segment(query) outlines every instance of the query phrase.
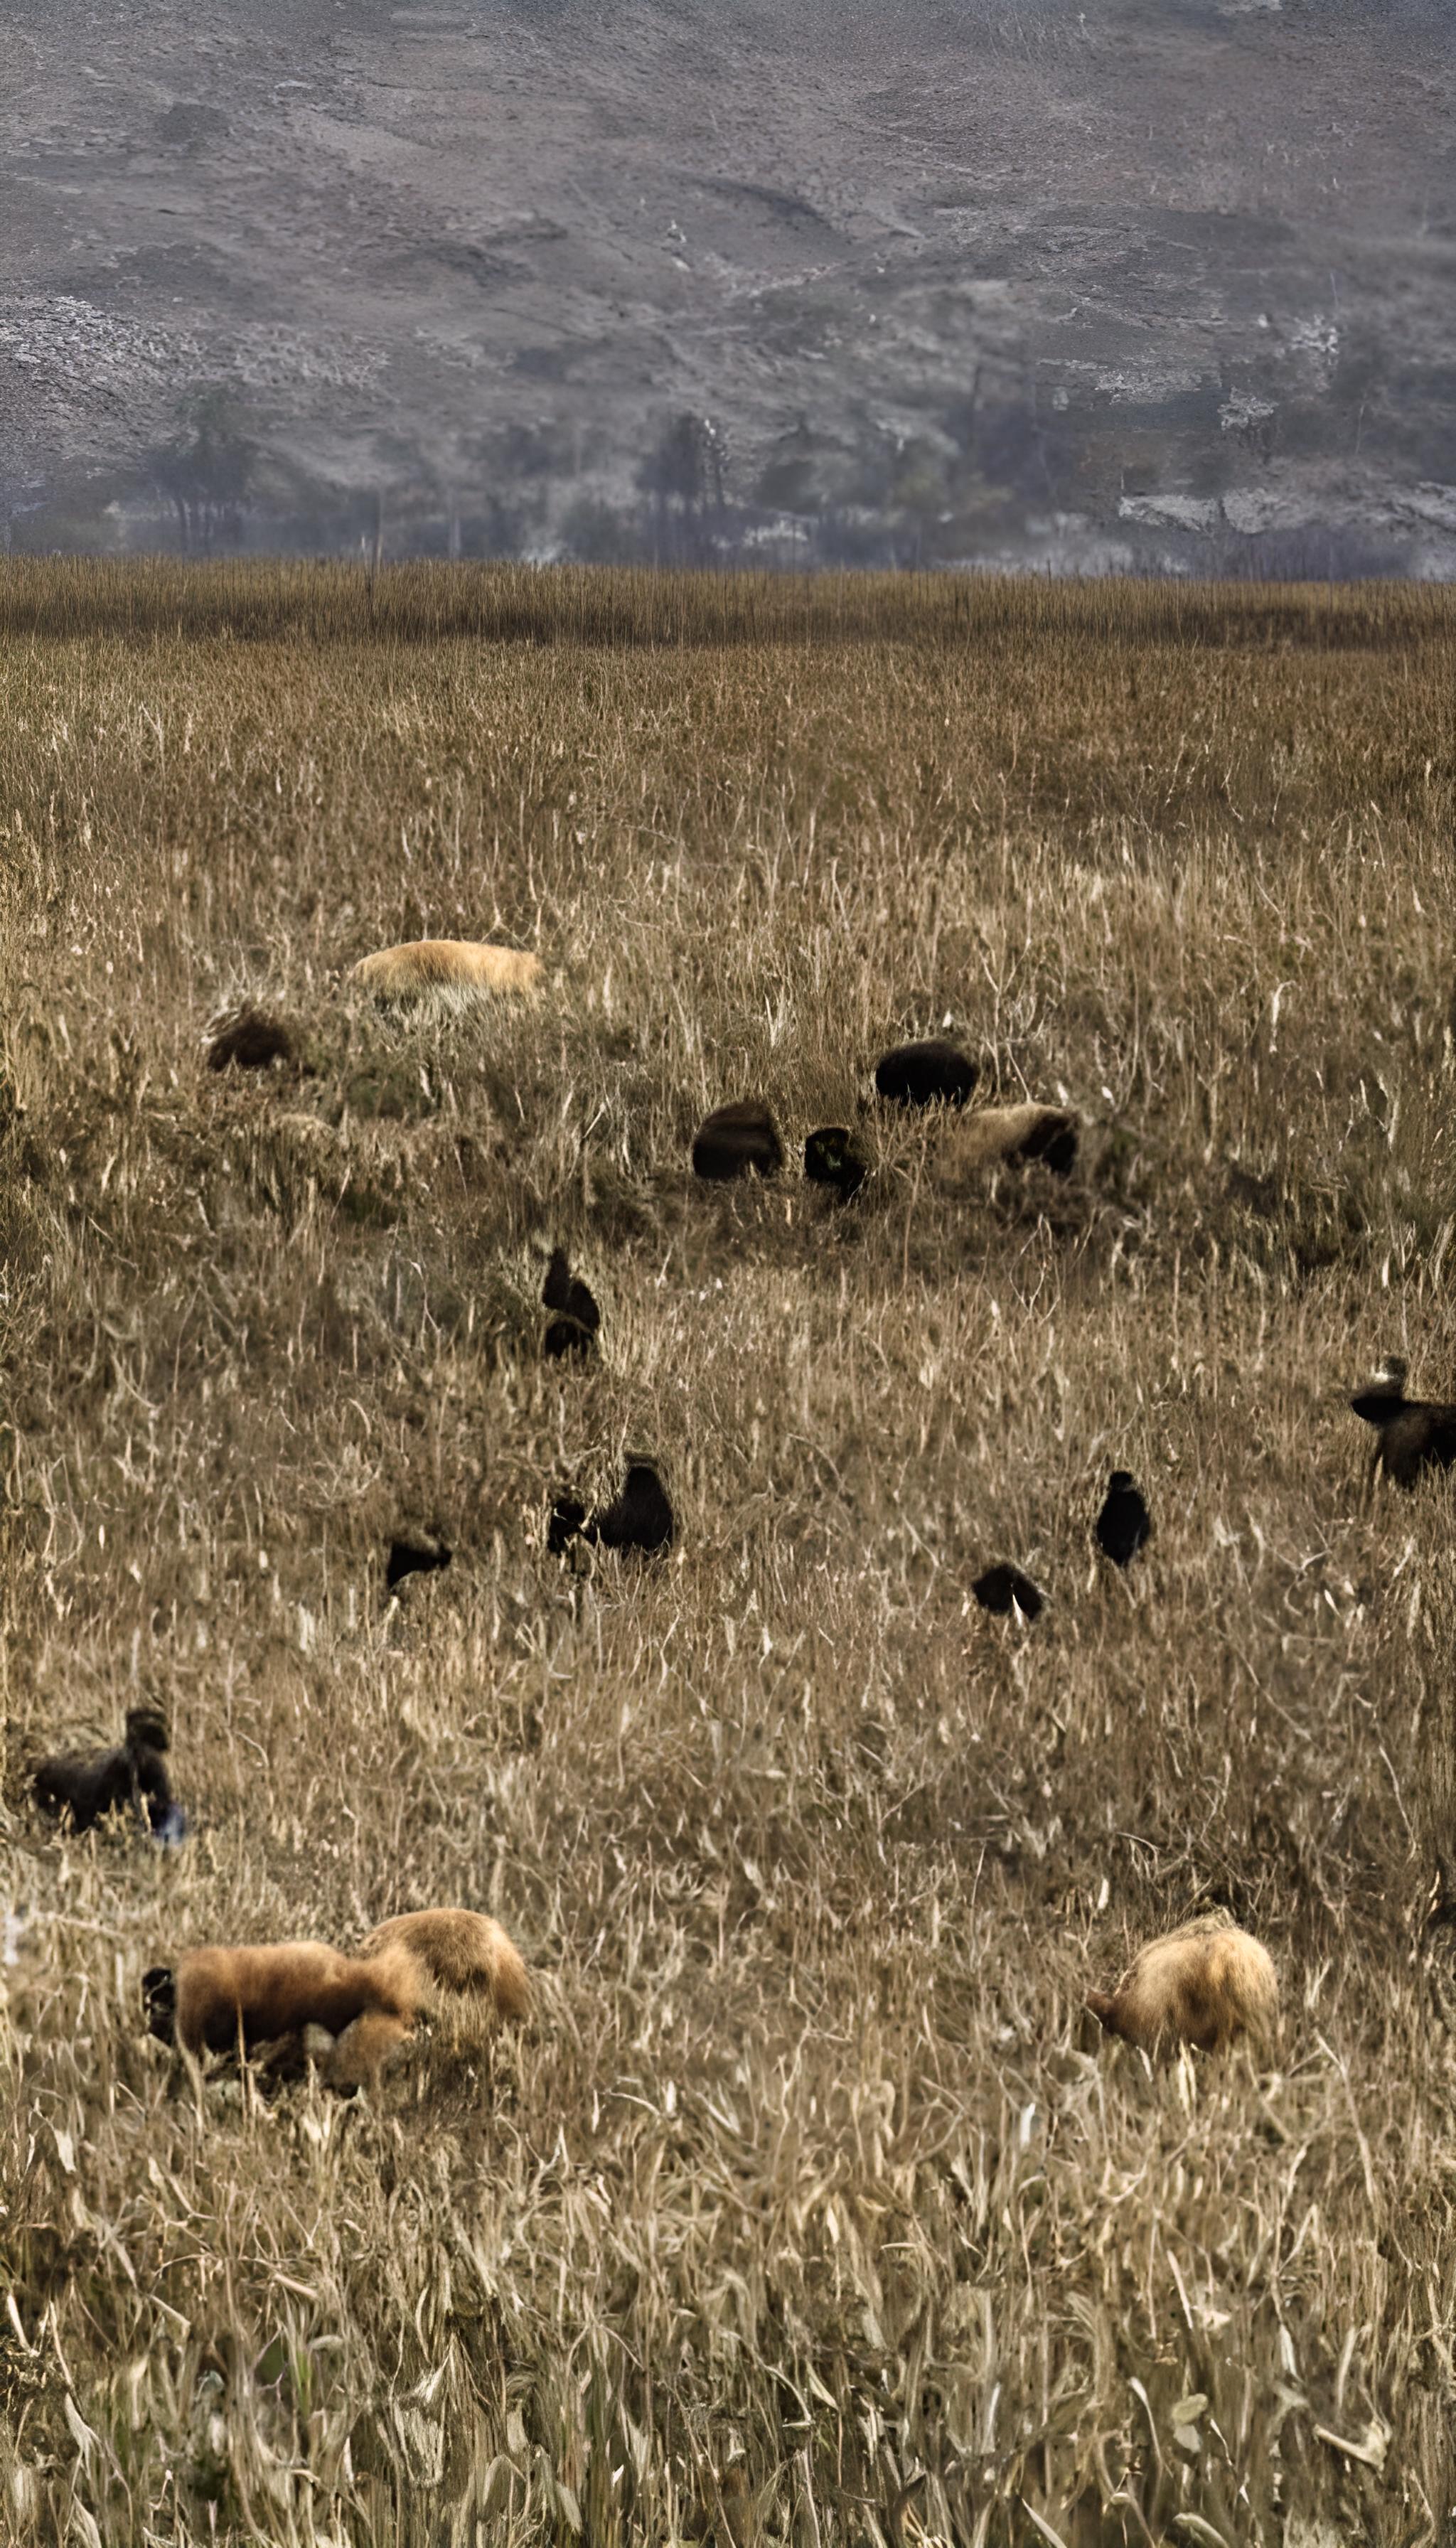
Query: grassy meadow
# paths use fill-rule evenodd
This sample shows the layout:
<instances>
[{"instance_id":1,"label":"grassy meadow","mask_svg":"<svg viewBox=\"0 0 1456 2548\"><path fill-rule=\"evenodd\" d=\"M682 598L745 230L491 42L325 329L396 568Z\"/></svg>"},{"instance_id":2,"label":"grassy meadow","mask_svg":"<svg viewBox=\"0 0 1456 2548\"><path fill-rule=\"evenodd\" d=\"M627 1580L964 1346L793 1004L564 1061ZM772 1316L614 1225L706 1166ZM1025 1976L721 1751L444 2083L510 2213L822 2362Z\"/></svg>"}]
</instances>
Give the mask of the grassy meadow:
<instances>
[{"instance_id":1,"label":"grassy meadow","mask_svg":"<svg viewBox=\"0 0 1456 2548\"><path fill-rule=\"evenodd\" d=\"M304 2548L658 2547L1448 2543L1456 2504L1456 2057L1433 1997L1420 1918L1456 1810L1456 1558L1447 1486L1375 1493L1347 1393L1389 1347L1439 1397L1455 1374L1456 603L1441 593L418 570L92 568L0 566L0 1589L5 1748L0 2026L0 2538L118 2548L212 2539ZM481 2054L418 2044L374 2105L219 2074L202 2095L140 2027L139 1973L193 1943L317 1936L346 1947L395 1910L457 1900L499 1913L537 1976L535 2021ZM1080 2003L1148 1934L1224 1903L1272 1951L1286 2007L1279 2064L1145 2061L1099 2040ZM875 1106L869 1068L886 1042L951 1022L1001 1096L1075 1103L1085 1126L1078 1167L960 1174L945 1128ZM194 1837L174 1855L113 1833L61 1841L27 1804L26 1773L47 1747L112 1738L138 1698L165 1707ZM543 997L391 1020L342 985L356 956L413 935L501 936L542 956ZM545 1551L552 1493L600 1490L638 1448L661 1455L681 1528L666 1562ZM710 1105L758 1092L774 1106L790 1165L767 1185L695 1186L687 1145ZM209 1072L208 1021L248 997L296 1023L307 1068ZM599 1363L544 1362L540 1281L559 1241L602 1304ZM1146 1488L1156 1538L1125 1580L1095 1560L1088 1531L1113 1465ZM797 1174L807 1130L855 1125L874 1173L846 1209ZM1051 1593L1035 1626L980 1613L969 1581L1008 1556ZM438 1529L455 1562L384 1598L385 1550L403 1526Z\"/></svg>"}]
</instances>

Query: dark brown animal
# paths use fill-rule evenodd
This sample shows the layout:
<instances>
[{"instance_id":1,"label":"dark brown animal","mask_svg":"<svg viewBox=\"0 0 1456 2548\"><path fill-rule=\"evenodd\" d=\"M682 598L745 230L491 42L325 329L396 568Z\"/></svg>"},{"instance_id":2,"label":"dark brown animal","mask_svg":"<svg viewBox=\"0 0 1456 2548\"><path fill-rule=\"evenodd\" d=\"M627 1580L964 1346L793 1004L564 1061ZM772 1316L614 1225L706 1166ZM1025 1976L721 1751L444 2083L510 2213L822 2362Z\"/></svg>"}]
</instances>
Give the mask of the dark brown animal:
<instances>
[{"instance_id":1,"label":"dark brown animal","mask_svg":"<svg viewBox=\"0 0 1456 2548\"><path fill-rule=\"evenodd\" d=\"M1373 1475L1385 1474L1404 1489L1411 1489L1426 1471L1448 1471L1456 1462L1456 1405L1408 1399L1405 1393L1408 1365L1401 1357L1388 1356L1370 1385L1350 1399L1351 1411L1376 1430L1377 1440L1372 1462Z\"/></svg>"},{"instance_id":2,"label":"dark brown animal","mask_svg":"<svg viewBox=\"0 0 1456 2548\"><path fill-rule=\"evenodd\" d=\"M209 1067L216 1072L231 1067L246 1070L263 1070L278 1062L290 1066L298 1059L294 1034L284 1022L249 1004L240 1008L221 1023L208 1042L207 1054Z\"/></svg>"},{"instance_id":3,"label":"dark brown animal","mask_svg":"<svg viewBox=\"0 0 1456 2548\"><path fill-rule=\"evenodd\" d=\"M766 1177L775 1174L783 1164L782 1144L771 1109L761 1101L748 1099L721 1106L708 1115L699 1127L692 1143L692 1166L695 1176L708 1181L725 1182L753 1173Z\"/></svg>"},{"instance_id":4,"label":"dark brown animal","mask_svg":"<svg viewBox=\"0 0 1456 2548\"><path fill-rule=\"evenodd\" d=\"M397 1537L391 1542L386 1567L386 1588L392 1593L399 1584L414 1573L438 1571L448 1568L452 1561L451 1549L436 1536L420 1533Z\"/></svg>"},{"instance_id":5,"label":"dark brown animal","mask_svg":"<svg viewBox=\"0 0 1456 2548\"><path fill-rule=\"evenodd\" d=\"M41 1809L58 1817L77 1835L91 1829L113 1811L136 1813L155 1836L168 1837L180 1809L175 1806L163 1754L169 1750L169 1734L164 1718L153 1708L137 1707L126 1712L124 1741L119 1747L91 1756L53 1756L42 1762L33 1775L33 1794Z\"/></svg>"},{"instance_id":6,"label":"dark brown animal","mask_svg":"<svg viewBox=\"0 0 1456 2548\"><path fill-rule=\"evenodd\" d=\"M1151 1536L1152 1526L1146 1503L1131 1473L1122 1469L1112 1472L1106 1496L1093 1528L1099 1550L1120 1568L1126 1568Z\"/></svg>"},{"instance_id":7,"label":"dark brown animal","mask_svg":"<svg viewBox=\"0 0 1456 2548\"><path fill-rule=\"evenodd\" d=\"M610 1549L656 1554L669 1547L675 1535L676 1523L672 1504L655 1462L645 1457L629 1460L621 1493L608 1504L590 1516L581 1502L564 1494L556 1499L548 1524L547 1545L549 1553L562 1554L575 1537Z\"/></svg>"},{"instance_id":8,"label":"dark brown animal","mask_svg":"<svg viewBox=\"0 0 1456 2548\"><path fill-rule=\"evenodd\" d=\"M590 1355L595 1348L600 1324L599 1307L586 1282L572 1275L565 1251L558 1246L551 1255L542 1291L543 1306L554 1314L545 1330L542 1350L547 1358Z\"/></svg>"},{"instance_id":9,"label":"dark brown animal","mask_svg":"<svg viewBox=\"0 0 1456 2548\"><path fill-rule=\"evenodd\" d=\"M971 1585L972 1594L980 1607L996 1615L1009 1615L1014 1605L1028 1621L1036 1619L1045 1607L1046 1597L1036 1584L1020 1570L1008 1564L998 1563L985 1570Z\"/></svg>"},{"instance_id":10,"label":"dark brown animal","mask_svg":"<svg viewBox=\"0 0 1456 2548\"><path fill-rule=\"evenodd\" d=\"M937 1103L962 1107L969 1099L980 1077L977 1063L958 1046L945 1039L937 1038L906 1043L892 1047L879 1057L874 1074L877 1093L888 1101L921 1109Z\"/></svg>"},{"instance_id":11,"label":"dark brown animal","mask_svg":"<svg viewBox=\"0 0 1456 2548\"><path fill-rule=\"evenodd\" d=\"M858 1148L848 1127L821 1127L807 1135L804 1149L804 1174L807 1180L833 1189L843 1201L849 1201L860 1191L868 1172L867 1163Z\"/></svg>"}]
</instances>

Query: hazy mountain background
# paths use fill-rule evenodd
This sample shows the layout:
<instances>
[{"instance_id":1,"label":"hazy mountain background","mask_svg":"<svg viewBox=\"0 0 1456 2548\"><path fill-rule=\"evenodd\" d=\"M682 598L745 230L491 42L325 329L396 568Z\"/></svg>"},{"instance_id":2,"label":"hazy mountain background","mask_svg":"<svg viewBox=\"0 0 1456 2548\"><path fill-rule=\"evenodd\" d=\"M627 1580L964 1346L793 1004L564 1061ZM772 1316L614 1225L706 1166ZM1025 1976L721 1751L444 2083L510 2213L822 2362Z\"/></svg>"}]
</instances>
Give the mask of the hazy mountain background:
<instances>
[{"instance_id":1,"label":"hazy mountain background","mask_svg":"<svg viewBox=\"0 0 1456 2548\"><path fill-rule=\"evenodd\" d=\"M1456 571L1456 5L1444 0L0 0L0 545L482 553L1210 566L1235 571Z\"/></svg>"}]
</instances>

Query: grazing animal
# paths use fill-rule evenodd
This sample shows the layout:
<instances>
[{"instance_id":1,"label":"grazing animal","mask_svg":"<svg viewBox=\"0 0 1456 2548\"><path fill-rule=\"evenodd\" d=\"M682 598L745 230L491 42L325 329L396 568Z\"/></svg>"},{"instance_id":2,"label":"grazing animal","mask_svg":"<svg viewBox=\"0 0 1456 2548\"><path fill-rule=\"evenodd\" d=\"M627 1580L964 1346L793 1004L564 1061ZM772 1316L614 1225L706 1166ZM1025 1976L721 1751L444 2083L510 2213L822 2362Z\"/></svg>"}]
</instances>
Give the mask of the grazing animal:
<instances>
[{"instance_id":1,"label":"grazing animal","mask_svg":"<svg viewBox=\"0 0 1456 2548\"><path fill-rule=\"evenodd\" d=\"M561 1555L574 1537L607 1548L657 1554L672 1544L676 1525L672 1505L655 1462L638 1457L628 1462L622 1489L613 1502L589 1517L580 1502L566 1495L556 1498L548 1525L548 1552Z\"/></svg>"},{"instance_id":2,"label":"grazing animal","mask_svg":"<svg viewBox=\"0 0 1456 2548\"><path fill-rule=\"evenodd\" d=\"M421 2012L475 2020L523 2020L531 2009L528 1970L512 1941L497 1920L467 1909L445 1908L399 1915L374 1928L353 1957L318 1942L191 1951L175 1966L153 1965L142 1977L142 1995L149 2033L193 2055L270 2045L312 2049L311 2030L332 2039L319 2065L328 2084L343 2089L378 2086L384 2065L412 2032Z\"/></svg>"},{"instance_id":3,"label":"grazing animal","mask_svg":"<svg viewBox=\"0 0 1456 2548\"><path fill-rule=\"evenodd\" d=\"M142 1994L149 2032L163 2042L176 2043L191 2056L300 2038L313 2026L335 2040L322 2067L330 2085L377 2088L384 2064L410 2033L426 1992L426 1977L415 1957L401 1945L368 1956L350 1957L319 1942L300 1941L276 1945L199 1948L183 1955L175 1968L157 1964L142 1976Z\"/></svg>"},{"instance_id":4,"label":"grazing animal","mask_svg":"<svg viewBox=\"0 0 1456 2548\"><path fill-rule=\"evenodd\" d=\"M807 1180L833 1188L843 1202L850 1200L860 1191L868 1172L867 1163L855 1145L851 1132L846 1127L823 1127L810 1133L804 1145L804 1174Z\"/></svg>"},{"instance_id":5,"label":"grazing animal","mask_svg":"<svg viewBox=\"0 0 1456 2548\"><path fill-rule=\"evenodd\" d=\"M1054 1174L1067 1175L1076 1160L1079 1128L1076 1114L1067 1109L1032 1104L1009 1107L976 1109L968 1115L956 1131L950 1156L963 1169L1043 1161Z\"/></svg>"},{"instance_id":6,"label":"grazing animal","mask_svg":"<svg viewBox=\"0 0 1456 2548\"><path fill-rule=\"evenodd\" d=\"M246 1070L262 1070L279 1061L289 1066L298 1058L293 1031L283 1022L248 1003L222 1021L210 1038L207 1049L208 1066L216 1072L230 1067Z\"/></svg>"},{"instance_id":7,"label":"grazing animal","mask_svg":"<svg viewBox=\"0 0 1456 2548\"><path fill-rule=\"evenodd\" d=\"M761 1101L749 1099L720 1106L705 1118L694 1137L691 1153L693 1173L703 1180L726 1182L753 1172L765 1177L774 1175L783 1163L782 1145L771 1109Z\"/></svg>"},{"instance_id":8,"label":"grazing animal","mask_svg":"<svg viewBox=\"0 0 1456 2548\"><path fill-rule=\"evenodd\" d=\"M1350 1398L1351 1410L1378 1433L1371 1469L1376 1476L1383 1473L1403 1488L1411 1489L1425 1470L1449 1470L1456 1462L1456 1405L1408 1399L1405 1394L1408 1365L1401 1357L1391 1356L1384 1362L1368 1388Z\"/></svg>"},{"instance_id":9,"label":"grazing animal","mask_svg":"<svg viewBox=\"0 0 1456 2548\"><path fill-rule=\"evenodd\" d=\"M1008 1564L998 1563L985 1570L971 1585L971 1593L981 1608L998 1615L1008 1615L1015 1606L1028 1621L1036 1619L1045 1607L1046 1596L1033 1581L1017 1568Z\"/></svg>"},{"instance_id":10,"label":"grazing animal","mask_svg":"<svg viewBox=\"0 0 1456 2548\"><path fill-rule=\"evenodd\" d=\"M491 1916L463 1908L436 1908L397 1915L381 1923L366 1937L357 1953L363 1959L404 1951L412 1957L422 1976L420 2005L432 2011L522 2022L531 2010L531 1985L523 1958L502 1926Z\"/></svg>"},{"instance_id":11,"label":"grazing animal","mask_svg":"<svg viewBox=\"0 0 1456 2548\"><path fill-rule=\"evenodd\" d=\"M443 1570L451 1564L452 1552L440 1539L430 1535L420 1534L394 1538L390 1544L386 1570L386 1588L392 1593L402 1581L413 1573Z\"/></svg>"},{"instance_id":12,"label":"grazing animal","mask_svg":"<svg viewBox=\"0 0 1456 2548\"><path fill-rule=\"evenodd\" d=\"M347 978L386 1001L406 1002L434 991L452 991L478 995L527 991L537 986L543 973L540 958L531 953L484 942L421 940L381 950L363 958L352 967Z\"/></svg>"},{"instance_id":13,"label":"grazing animal","mask_svg":"<svg viewBox=\"0 0 1456 2548\"><path fill-rule=\"evenodd\" d=\"M875 1067L875 1086L881 1098L920 1109L938 1103L962 1106L969 1100L979 1077L978 1065L956 1046L942 1038L900 1044L882 1054Z\"/></svg>"},{"instance_id":14,"label":"grazing animal","mask_svg":"<svg viewBox=\"0 0 1456 2548\"><path fill-rule=\"evenodd\" d=\"M67 1821L75 1834L89 1831L111 1811L131 1809L139 1815L153 1836L170 1843L185 1832L185 1817L174 1801L163 1756L170 1747L166 1722L154 1708L136 1706L126 1713L124 1742L118 1747L92 1756L54 1756L42 1762L33 1775L33 1792L39 1807Z\"/></svg>"},{"instance_id":15,"label":"grazing animal","mask_svg":"<svg viewBox=\"0 0 1456 2548\"><path fill-rule=\"evenodd\" d=\"M1106 2031L1151 2053L1179 2041L1211 2053L1224 2050L1244 2035L1263 2050L1271 2045L1278 2017L1278 1981L1272 1961L1262 1945L1220 1913L1198 1918L1141 1948L1112 1994L1089 1990L1085 2003Z\"/></svg>"},{"instance_id":16,"label":"grazing animal","mask_svg":"<svg viewBox=\"0 0 1456 2548\"><path fill-rule=\"evenodd\" d=\"M630 1460L622 1489L615 1501L592 1517L585 1525L584 1535L588 1540L611 1549L637 1549L650 1554L664 1550L674 1538L675 1520L672 1505L655 1463L646 1459Z\"/></svg>"},{"instance_id":17,"label":"grazing animal","mask_svg":"<svg viewBox=\"0 0 1456 2548\"><path fill-rule=\"evenodd\" d=\"M1094 1526L1098 1548L1113 1564L1125 1569L1151 1536L1152 1525L1146 1504L1130 1472L1120 1469L1112 1473L1104 1502Z\"/></svg>"},{"instance_id":18,"label":"grazing animal","mask_svg":"<svg viewBox=\"0 0 1456 2548\"><path fill-rule=\"evenodd\" d=\"M600 1322L599 1307L585 1281L572 1276L566 1252L559 1247L553 1250L547 1269L542 1295L543 1306L554 1315L546 1327L542 1350L547 1358L589 1355L595 1349Z\"/></svg>"}]
</instances>

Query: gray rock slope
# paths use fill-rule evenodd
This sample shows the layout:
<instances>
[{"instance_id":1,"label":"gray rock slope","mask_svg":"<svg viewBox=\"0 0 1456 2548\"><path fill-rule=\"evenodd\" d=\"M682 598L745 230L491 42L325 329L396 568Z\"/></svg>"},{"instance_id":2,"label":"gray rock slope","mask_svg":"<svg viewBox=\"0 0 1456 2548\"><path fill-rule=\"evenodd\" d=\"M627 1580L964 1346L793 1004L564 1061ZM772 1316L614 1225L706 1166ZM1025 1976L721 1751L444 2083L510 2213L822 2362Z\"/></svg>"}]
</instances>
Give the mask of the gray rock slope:
<instances>
[{"instance_id":1,"label":"gray rock slope","mask_svg":"<svg viewBox=\"0 0 1456 2548\"><path fill-rule=\"evenodd\" d=\"M138 540L411 546L687 554L746 544L772 554L1213 563L1242 556L1383 563L1441 573L1456 562L1456 12L1441 0L137 0L116 12L73 0L8 0L0 121L0 536L20 546Z\"/></svg>"}]
</instances>

